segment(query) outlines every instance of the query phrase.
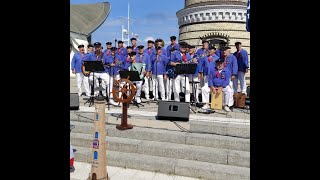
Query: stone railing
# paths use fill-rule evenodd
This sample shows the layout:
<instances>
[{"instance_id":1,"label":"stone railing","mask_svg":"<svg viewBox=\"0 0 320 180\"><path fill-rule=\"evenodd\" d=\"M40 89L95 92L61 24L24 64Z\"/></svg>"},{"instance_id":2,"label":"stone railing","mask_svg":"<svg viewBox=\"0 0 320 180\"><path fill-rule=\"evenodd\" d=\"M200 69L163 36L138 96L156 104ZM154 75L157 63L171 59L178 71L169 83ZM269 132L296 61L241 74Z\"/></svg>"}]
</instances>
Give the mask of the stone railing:
<instances>
[{"instance_id":1,"label":"stone railing","mask_svg":"<svg viewBox=\"0 0 320 180\"><path fill-rule=\"evenodd\" d=\"M237 2L241 2L246 3L249 1L247 0L186 0L185 2L185 6L188 7L188 6L200 3L214 2L214 1L223 3L224 2L231 2L229 1Z\"/></svg>"},{"instance_id":2,"label":"stone railing","mask_svg":"<svg viewBox=\"0 0 320 180\"><path fill-rule=\"evenodd\" d=\"M228 6L222 5L212 5L208 6L203 6L191 8L183 9L177 12L178 22L179 26L182 26L187 24L205 22L212 22L216 21L223 22L223 21L228 22L246 22L246 12L247 10L245 6L232 5Z\"/></svg>"}]
</instances>

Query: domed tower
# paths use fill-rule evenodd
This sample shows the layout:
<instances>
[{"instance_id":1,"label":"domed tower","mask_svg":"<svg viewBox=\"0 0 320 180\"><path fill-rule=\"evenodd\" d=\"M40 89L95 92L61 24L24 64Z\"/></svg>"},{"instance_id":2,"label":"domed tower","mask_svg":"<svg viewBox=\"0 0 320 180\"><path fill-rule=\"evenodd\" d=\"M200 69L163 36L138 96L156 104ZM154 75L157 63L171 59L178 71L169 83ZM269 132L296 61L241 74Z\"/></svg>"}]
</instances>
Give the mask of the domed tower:
<instances>
[{"instance_id":1,"label":"domed tower","mask_svg":"<svg viewBox=\"0 0 320 180\"><path fill-rule=\"evenodd\" d=\"M249 57L249 63L250 61L250 32L247 32L246 27L246 20L247 6L248 0L185 0L185 7L177 12L178 21L179 27L179 42L184 41L199 48L202 46L202 40L208 40L210 44L218 48L220 41L225 41L231 48L234 53L236 50L234 43L238 41L242 43L243 48L248 51Z\"/></svg>"}]
</instances>

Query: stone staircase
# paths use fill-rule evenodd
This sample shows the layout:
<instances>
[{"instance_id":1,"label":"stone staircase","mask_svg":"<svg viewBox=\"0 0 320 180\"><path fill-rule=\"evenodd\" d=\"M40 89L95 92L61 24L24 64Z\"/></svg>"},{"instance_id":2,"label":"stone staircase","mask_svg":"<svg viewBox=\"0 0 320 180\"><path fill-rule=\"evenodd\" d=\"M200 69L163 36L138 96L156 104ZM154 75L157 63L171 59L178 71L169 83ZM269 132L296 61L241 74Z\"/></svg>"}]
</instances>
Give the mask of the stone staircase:
<instances>
[{"instance_id":1,"label":"stone staircase","mask_svg":"<svg viewBox=\"0 0 320 180\"><path fill-rule=\"evenodd\" d=\"M220 123L189 121L190 125L190 131L186 132L174 130L168 130L145 127L135 127L131 130L121 131L117 130L114 124L110 124L106 125L107 133L106 141L107 151L107 161L108 165L171 174L213 180L250 180L250 125L238 124ZM75 161L91 163L92 155L93 124L89 122L82 122L78 120L71 120L71 124L75 125L75 129L71 131L71 143L77 151L75 153Z\"/></svg>"}]
</instances>

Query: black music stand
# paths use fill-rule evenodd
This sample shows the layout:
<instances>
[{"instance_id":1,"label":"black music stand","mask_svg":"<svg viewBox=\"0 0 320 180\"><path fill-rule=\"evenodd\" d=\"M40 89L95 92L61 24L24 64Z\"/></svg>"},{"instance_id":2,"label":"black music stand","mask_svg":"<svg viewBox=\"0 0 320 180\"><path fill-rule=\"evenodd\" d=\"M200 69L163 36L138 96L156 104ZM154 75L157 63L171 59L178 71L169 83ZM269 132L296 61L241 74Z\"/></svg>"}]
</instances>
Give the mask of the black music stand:
<instances>
[{"instance_id":1,"label":"black music stand","mask_svg":"<svg viewBox=\"0 0 320 180\"><path fill-rule=\"evenodd\" d=\"M186 101L186 89L187 85L189 85L189 83L187 84L186 80L186 76L190 74L195 74L197 68L197 64L178 64L177 64L175 69L174 67L174 74L181 75L183 74L185 78L185 85L184 89L185 99L185 103ZM190 108L196 115L196 111L191 108L191 105Z\"/></svg>"},{"instance_id":2,"label":"black music stand","mask_svg":"<svg viewBox=\"0 0 320 180\"><path fill-rule=\"evenodd\" d=\"M142 81L142 79L141 79L139 74L138 71L119 71L120 77L120 78L127 79L129 77L128 81L129 79L131 82L136 81ZM145 107L144 106L144 105L140 103L138 103L135 101L137 100L133 101L133 105L137 106L139 108L141 106ZM129 86L128 86L129 88L131 87Z\"/></svg>"},{"instance_id":3,"label":"black music stand","mask_svg":"<svg viewBox=\"0 0 320 180\"><path fill-rule=\"evenodd\" d=\"M84 62L85 71L88 71L93 73L93 80L91 88L91 93L90 97L84 104L88 103L89 101L89 107L94 104L94 82L95 84L94 77L94 73L97 72L104 72L105 70L103 65L101 61L84 61L83 64Z\"/></svg>"}]
</instances>

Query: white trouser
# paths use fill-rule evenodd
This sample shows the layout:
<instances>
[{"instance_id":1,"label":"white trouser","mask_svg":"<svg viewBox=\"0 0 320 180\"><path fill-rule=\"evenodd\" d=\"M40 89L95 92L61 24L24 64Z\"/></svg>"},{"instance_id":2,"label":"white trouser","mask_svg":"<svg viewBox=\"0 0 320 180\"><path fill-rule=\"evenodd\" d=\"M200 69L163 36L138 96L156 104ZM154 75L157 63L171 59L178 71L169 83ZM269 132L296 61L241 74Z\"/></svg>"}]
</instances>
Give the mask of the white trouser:
<instances>
[{"instance_id":1,"label":"white trouser","mask_svg":"<svg viewBox=\"0 0 320 180\"><path fill-rule=\"evenodd\" d=\"M232 88L231 89L232 85L232 84L230 81L229 85L222 89L223 93L223 104L225 105L232 106L234 102L233 97L233 93L234 95ZM209 86L205 86L203 87L202 88L202 102L205 103L209 103L209 96L211 93L210 87Z\"/></svg>"},{"instance_id":2,"label":"white trouser","mask_svg":"<svg viewBox=\"0 0 320 180\"><path fill-rule=\"evenodd\" d=\"M111 95L108 97L113 98L113 95L112 91L114 83L113 85L113 79L115 78L116 80L120 80L120 75L118 74L119 75L115 75L115 77L112 77L111 76L110 82L110 86L107 87L109 87L108 90L109 88L108 93ZM119 93L119 98L121 95L121 93Z\"/></svg>"},{"instance_id":3,"label":"white trouser","mask_svg":"<svg viewBox=\"0 0 320 180\"><path fill-rule=\"evenodd\" d=\"M238 71L238 77L235 78L233 84L234 84L233 88L235 93L238 92L238 78L240 82L240 92L245 93L246 93L246 87L245 74L244 72Z\"/></svg>"},{"instance_id":4,"label":"white trouser","mask_svg":"<svg viewBox=\"0 0 320 180\"><path fill-rule=\"evenodd\" d=\"M90 96L89 82L88 77L83 75L83 73L76 73L77 84L78 92L79 97L82 93L82 84L83 84L85 91L86 95L89 96Z\"/></svg>"},{"instance_id":5,"label":"white trouser","mask_svg":"<svg viewBox=\"0 0 320 180\"><path fill-rule=\"evenodd\" d=\"M145 93L145 98L148 99L149 99L150 95L149 97L149 90L150 92L149 85L149 81L150 81L148 77L145 76L144 78L145 82L144 80L143 90Z\"/></svg>"},{"instance_id":6,"label":"white trouser","mask_svg":"<svg viewBox=\"0 0 320 180\"><path fill-rule=\"evenodd\" d=\"M189 75L190 83L192 83L192 79L193 77L193 82L194 84L192 86L192 92L196 94L194 94L195 98L195 102L199 102L199 99L198 99L201 87L200 89L200 79L199 81L198 76L195 75L191 76L193 75Z\"/></svg>"},{"instance_id":7,"label":"white trouser","mask_svg":"<svg viewBox=\"0 0 320 180\"><path fill-rule=\"evenodd\" d=\"M165 100L165 91L164 84L163 75L152 75L153 83L153 93L155 97L154 99L156 99L154 100L158 99L158 91L160 90L161 95L161 99L164 100Z\"/></svg>"},{"instance_id":8,"label":"white trouser","mask_svg":"<svg viewBox=\"0 0 320 180\"><path fill-rule=\"evenodd\" d=\"M141 91L142 81L134 81L132 82L136 84L136 92L135 97L140 97L141 93Z\"/></svg>"},{"instance_id":9,"label":"white trouser","mask_svg":"<svg viewBox=\"0 0 320 180\"><path fill-rule=\"evenodd\" d=\"M106 86L110 85L109 84L109 78L110 78L109 74L104 72L105 73L94 73L95 83L95 88L98 87L99 87L98 77L99 78L101 78L102 82L101 81L101 86L106 89ZM93 80L93 73L90 73L90 77L89 78L92 83ZM104 96L106 95L106 91L102 91L102 92ZM99 92L97 89L95 92L96 96Z\"/></svg>"},{"instance_id":10,"label":"white trouser","mask_svg":"<svg viewBox=\"0 0 320 180\"><path fill-rule=\"evenodd\" d=\"M185 79L184 75L178 75L174 80L174 97L175 101L180 102L179 93L181 92L185 92L185 90L186 90L185 97L185 102L190 102L190 90L189 79L187 75L186 80ZM187 83L188 84L185 84L185 80ZM182 87L183 87L183 88L179 88ZM185 88L187 89L183 89Z\"/></svg>"},{"instance_id":11,"label":"white trouser","mask_svg":"<svg viewBox=\"0 0 320 180\"><path fill-rule=\"evenodd\" d=\"M170 81L168 77L165 83L166 85L166 98L167 100L171 100L171 96L173 89L172 90L173 86L173 81L174 83L173 79L170 79Z\"/></svg>"}]
</instances>

